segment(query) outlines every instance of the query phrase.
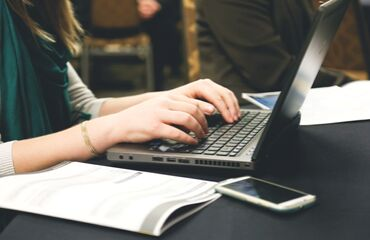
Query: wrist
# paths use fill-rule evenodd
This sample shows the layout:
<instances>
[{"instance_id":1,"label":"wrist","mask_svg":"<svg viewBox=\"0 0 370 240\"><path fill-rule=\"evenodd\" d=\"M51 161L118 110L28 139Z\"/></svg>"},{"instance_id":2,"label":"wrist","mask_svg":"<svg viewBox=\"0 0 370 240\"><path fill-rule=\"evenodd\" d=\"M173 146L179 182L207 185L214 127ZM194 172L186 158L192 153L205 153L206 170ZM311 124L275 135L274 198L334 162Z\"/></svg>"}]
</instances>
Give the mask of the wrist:
<instances>
[{"instance_id":1,"label":"wrist","mask_svg":"<svg viewBox=\"0 0 370 240\"><path fill-rule=\"evenodd\" d=\"M102 154L102 153L99 152L92 143L90 139L89 132L88 132L86 124L87 124L87 121L85 121L80 124L80 129L83 140L85 144L85 145L90 152L93 156L98 156Z\"/></svg>"},{"instance_id":2,"label":"wrist","mask_svg":"<svg viewBox=\"0 0 370 240\"><path fill-rule=\"evenodd\" d=\"M127 111L122 111L117 113L110 115L110 120L109 118L108 122L110 129L107 131L106 140L109 144L108 148L116 144L124 142L128 142L128 139L126 139L129 133L130 129L129 124L128 122L124 122L123 119L128 119L128 118L125 113Z\"/></svg>"},{"instance_id":3,"label":"wrist","mask_svg":"<svg viewBox=\"0 0 370 240\"><path fill-rule=\"evenodd\" d=\"M86 121L84 125L85 129L86 129L84 133L82 124L80 127L82 141L83 141L85 145L87 150L92 154L90 155L97 155L93 152L100 153L105 153L106 149L113 145L117 142L115 134L115 126L117 126L114 120L114 114L102 117L101 117L88 121Z\"/></svg>"}]
</instances>

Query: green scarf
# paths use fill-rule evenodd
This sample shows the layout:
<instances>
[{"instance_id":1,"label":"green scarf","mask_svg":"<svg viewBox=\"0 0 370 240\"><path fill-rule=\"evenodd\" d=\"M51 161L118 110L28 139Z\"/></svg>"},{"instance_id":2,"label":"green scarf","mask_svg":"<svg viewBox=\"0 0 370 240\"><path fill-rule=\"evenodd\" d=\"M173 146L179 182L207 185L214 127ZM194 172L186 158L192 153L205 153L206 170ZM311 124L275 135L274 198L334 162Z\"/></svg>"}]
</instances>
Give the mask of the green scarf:
<instances>
[{"instance_id":1,"label":"green scarf","mask_svg":"<svg viewBox=\"0 0 370 240\"><path fill-rule=\"evenodd\" d=\"M68 92L67 62L71 57L65 46L59 43L54 44L45 41L33 35L29 29L17 15L10 9L5 0L0 0L0 112L0 131L3 141L23 139L44 135L64 129L72 125L71 114L71 107ZM43 21L41 9L36 6L30 7L30 14L44 30L50 31L47 21Z\"/></svg>"}]
</instances>

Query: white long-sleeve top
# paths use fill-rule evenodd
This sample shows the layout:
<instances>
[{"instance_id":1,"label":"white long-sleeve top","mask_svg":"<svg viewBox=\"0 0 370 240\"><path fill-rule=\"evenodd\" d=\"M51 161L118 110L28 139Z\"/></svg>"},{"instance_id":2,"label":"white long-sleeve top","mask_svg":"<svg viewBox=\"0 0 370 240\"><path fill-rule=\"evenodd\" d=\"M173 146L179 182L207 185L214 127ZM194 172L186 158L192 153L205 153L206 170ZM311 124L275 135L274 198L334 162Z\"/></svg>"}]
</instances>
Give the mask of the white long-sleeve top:
<instances>
[{"instance_id":1,"label":"white long-sleeve top","mask_svg":"<svg viewBox=\"0 0 370 240\"><path fill-rule=\"evenodd\" d=\"M90 114L92 119L98 116L102 104L106 99L100 99L96 98L92 92L87 87L82 81L72 66L68 62L68 72L69 84L68 91L70 96L72 108ZM11 175L15 173L13 162L12 151L14 141L2 143L0 137L0 177Z\"/></svg>"}]
</instances>

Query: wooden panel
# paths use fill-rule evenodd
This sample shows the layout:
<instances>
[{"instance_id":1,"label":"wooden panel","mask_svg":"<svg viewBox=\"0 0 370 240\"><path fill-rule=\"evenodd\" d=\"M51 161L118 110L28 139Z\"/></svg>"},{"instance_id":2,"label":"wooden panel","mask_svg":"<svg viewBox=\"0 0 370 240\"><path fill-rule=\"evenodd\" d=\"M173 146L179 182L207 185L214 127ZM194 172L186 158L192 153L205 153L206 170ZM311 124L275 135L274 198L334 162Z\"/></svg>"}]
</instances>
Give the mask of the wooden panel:
<instances>
[{"instance_id":1,"label":"wooden panel","mask_svg":"<svg viewBox=\"0 0 370 240\"><path fill-rule=\"evenodd\" d=\"M140 24L140 20L139 15L137 9L137 4L136 0L92 0L91 9L91 19L93 27L104 28L128 28L137 26Z\"/></svg>"},{"instance_id":2,"label":"wooden panel","mask_svg":"<svg viewBox=\"0 0 370 240\"><path fill-rule=\"evenodd\" d=\"M189 81L192 81L198 79L200 75L200 60L198 47L197 40L196 17L196 0L182 0L183 21L184 27L183 26L184 33L185 47L187 67L187 77Z\"/></svg>"},{"instance_id":3,"label":"wooden panel","mask_svg":"<svg viewBox=\"0 0 370 240\"><path fill-rule=\"evenodd\" d=\"M360 41L358 29L356 21L355 14L353 7L351 6L347 12L343 21L338 31L330 48L327 56L324 63L324 66L327 67L339 69L355 70L357 71L366 69L365 61L364 60L363 49Z\"/></svg>"}]
</instances>

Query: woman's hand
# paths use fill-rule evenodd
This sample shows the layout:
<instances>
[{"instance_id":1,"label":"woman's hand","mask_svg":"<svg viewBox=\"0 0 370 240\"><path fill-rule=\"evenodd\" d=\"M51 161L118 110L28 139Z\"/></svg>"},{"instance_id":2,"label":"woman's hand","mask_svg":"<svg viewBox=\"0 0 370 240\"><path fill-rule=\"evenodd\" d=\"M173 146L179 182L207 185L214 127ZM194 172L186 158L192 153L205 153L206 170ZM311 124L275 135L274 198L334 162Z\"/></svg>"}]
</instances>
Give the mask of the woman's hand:
<instances>
[{"instance_id":1,"label":"woman's hand","mask_svg":"<svg viewBox=\"0 0 370 240\"><path fill-rule=\"evenodd\" d=\"M115 118L114 125L115 131L115 138L114 142L143 142L158 138L165 139L169 139L190 144L196 144L200 138L204 138L208 131L207 120L206 122L205 115L200 106L207 109L210 113L214 111L213 106L207 103L200 104L200 101L186 97L181 95L177 96L169 94L163 94L162 96L143 102L111 116ZM191 137L188 133L189 131L195 133L196 138Z\"/></svg>"},{"instance_id":2,"label":"woman's hand","mask_svg":"<svg viewBox=\"0 0 370 240\"><path fill-rule=\"evenodd\" d=\"M202 79L204 80L199 80L180 87L169 91L169 94L177 96L185 96L189 98L196 99L204 100L210 103L217 108L217 109L222 115L225 120L229 123L237 121L240 117L240 110L239 106L238 101L233 92L222 86L217 84L212 81L208 79ZM207 113L207 108L209 108L209 104L203 101L199 101L198 105L204 113Z\"/></svg>"},{"instance_id":3,"label":"woman's hand","mask_svg":"<svg viewBox=\"0 0 370 240\"><path fill-rule=\"evenodd\" d=\"M213 114L217 110L220 112L225 120L230 123L237 121L240 116L240 111L237 99L231 91L207 79L208 80L199 80L169 91L151 93L149 97L141 97L147 99L142 101L137 101L129 107L112 115L113 119L113 126L112 132L114 137L112 144L120 142L143 142L158 138L169 139L190 144L196 144L198 139L203 138L209 130L204 116ZM189 132L195 133L196 138L190 137Z\"/></svg>"}]
</instances>

